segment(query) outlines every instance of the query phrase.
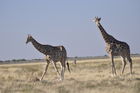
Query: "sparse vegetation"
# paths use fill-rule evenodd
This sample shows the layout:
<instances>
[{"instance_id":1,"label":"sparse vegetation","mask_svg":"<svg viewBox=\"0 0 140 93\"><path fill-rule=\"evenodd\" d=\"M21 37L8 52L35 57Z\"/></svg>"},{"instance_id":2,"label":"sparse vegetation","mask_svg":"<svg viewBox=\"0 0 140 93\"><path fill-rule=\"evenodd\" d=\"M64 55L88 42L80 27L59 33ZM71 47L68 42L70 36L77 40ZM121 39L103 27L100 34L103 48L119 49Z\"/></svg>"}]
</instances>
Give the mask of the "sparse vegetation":
<instances>
[{"instance_id":1,"label":"sparse vegetation","mask_svg":"<svg viewBox=\"0 0 140 93\"><path fill-rule=\"evenodd\" d=\"M121 62L119 58L117 58L115 64L116 64L117 72L118 75L114 77L111 76L111 64L109 60L110 59L102 59L82 60L77 60L77 64L76 65L71 62L70 67L72 71L70 74L66 69L65 75L65 79L63 82L59 81L57 81L57 74L54 69L52 65L50 65L47 73L45 76L43 81L36 81L36 78L40 78L45 66L45 63L38 63L40 62L35 63L15 64L10 64L0 65L0 93L139 93L140 89L140 57L134 57L133 60L134 66L133 73L132 77L129 73L129 62L126 68L124 74L125 75L120 75L121 66ZM58 66L59 68L59 63Z\"/></svg>"}]
</instances>

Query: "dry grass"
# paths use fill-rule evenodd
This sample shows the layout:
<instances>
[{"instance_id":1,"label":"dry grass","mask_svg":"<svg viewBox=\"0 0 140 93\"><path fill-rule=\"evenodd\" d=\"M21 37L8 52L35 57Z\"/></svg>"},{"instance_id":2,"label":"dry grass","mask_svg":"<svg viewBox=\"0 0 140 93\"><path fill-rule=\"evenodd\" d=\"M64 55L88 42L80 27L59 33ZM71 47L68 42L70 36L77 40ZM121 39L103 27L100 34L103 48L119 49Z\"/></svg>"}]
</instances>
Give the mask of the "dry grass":
<instances>
[{"instance_id":1,"label":"dry grass","mask_svg":"<svg viewBox=\"0 0 140 93\"><path fill-rule=\"evenodd\" d=\"M71 62L70 67L72 71L70 74L67 70L65 73L65 79L63 82L59 81L57 81L57 75L51 63L47 74L44 78L43 82L35 81L36 78L40 77L44 69L44 63L36 63L22 64L2 65L0 67L0 93L139 93L140 91L140 58L133 58L133 68L134 66L133 73L132 77L129 73L129 64L127 64L124 75L120 75L121 65L120 59L116 59L116 62L115 62L118 74L117 76L113 77L111 75L111 65L109 60L108 59L88 60L78 61L76 66L75 64L74 66Z\"/></svg>"}]
</instances>

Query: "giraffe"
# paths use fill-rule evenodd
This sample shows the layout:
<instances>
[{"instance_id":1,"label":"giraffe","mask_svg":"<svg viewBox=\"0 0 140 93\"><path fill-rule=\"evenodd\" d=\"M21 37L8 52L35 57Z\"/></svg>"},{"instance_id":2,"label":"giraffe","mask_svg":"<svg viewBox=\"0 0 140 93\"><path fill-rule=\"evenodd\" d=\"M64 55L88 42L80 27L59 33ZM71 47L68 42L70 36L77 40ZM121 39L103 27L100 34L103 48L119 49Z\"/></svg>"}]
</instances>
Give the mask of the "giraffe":
<instances>
[{"instance_id":1,"label":"giraffe","mask_svg":"<svg viewBox=\"0 0 140 93\"><path fill-rule=\"evenodd\" d=\"M67 55L66 48L65 50L64 46L55 46L47 45L43 45L39 43L30 35L28 35L27 39L26 44L30 42L31 42L36 49L40 52L44 54L46 57L46 59L47 63L44 71L40 79L40 81L42 80L47 71L49 64L52 63L57 73L60 77L60 80L63 80L64 78L64 74L66 66L67 63L67 66L70 73L69 64L68 62L66 63ZM56 65L57 62L60 62L61 68L61 74L60 74Z\"/></svg>"},{"instance_id":2,"label":"giraffe","mask_svg":"<svg viewBox=\"0 0 140 93\"><path fill-rule=\"evenodd\" d=\"M119 56L121 57L123 66L122 67L121 74L125 73L124 72L124 71L126 64L126 59L129 61L130 65L130 74L132 74L132 60L130 56L130 50L129 45L125 42L120 41L116 39L111 35L107 33L100 23L101 18L96 17L92 20L95 22L101 33L106 45L106 51L110 57L111 58L112 66L112 74L115 75L116 75L116 70L114 62L114 56Z\"/></svg>"}]
</instances>

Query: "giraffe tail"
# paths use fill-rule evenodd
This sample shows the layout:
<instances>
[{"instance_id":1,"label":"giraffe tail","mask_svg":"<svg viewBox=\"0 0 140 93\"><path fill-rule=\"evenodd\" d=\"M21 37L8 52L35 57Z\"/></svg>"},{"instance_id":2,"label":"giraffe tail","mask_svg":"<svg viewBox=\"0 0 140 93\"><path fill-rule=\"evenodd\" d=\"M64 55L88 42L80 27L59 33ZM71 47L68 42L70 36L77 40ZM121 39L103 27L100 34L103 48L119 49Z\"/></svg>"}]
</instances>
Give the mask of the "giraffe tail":
<instances>
[{"instance_id":1,"label":"giraffe tail","mask_svg":"<svg viewBox=\"0 0 140 93\"><path fill-rule=\"evenodd\" d=\"M71 73L68 61L67 63L67 67L69 72Z\"/></svg>"}]
</instances>

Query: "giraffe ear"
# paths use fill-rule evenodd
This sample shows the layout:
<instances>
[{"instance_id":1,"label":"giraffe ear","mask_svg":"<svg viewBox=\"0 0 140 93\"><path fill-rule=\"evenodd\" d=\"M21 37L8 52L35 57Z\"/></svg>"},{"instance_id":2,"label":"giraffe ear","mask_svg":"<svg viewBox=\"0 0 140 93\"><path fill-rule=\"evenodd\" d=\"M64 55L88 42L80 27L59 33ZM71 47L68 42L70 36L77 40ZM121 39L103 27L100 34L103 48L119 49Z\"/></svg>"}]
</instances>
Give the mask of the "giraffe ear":
<instances>
[{"instance_id":1,"label":"giraffe ear","mask_svg":"<svg viewBox=\"0 0 140 93\"><path fill-rule=\"evenodd\" d=\"M101 19L102 18L99 18L99 22Z\"/></svg>"}]
</instances>

